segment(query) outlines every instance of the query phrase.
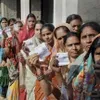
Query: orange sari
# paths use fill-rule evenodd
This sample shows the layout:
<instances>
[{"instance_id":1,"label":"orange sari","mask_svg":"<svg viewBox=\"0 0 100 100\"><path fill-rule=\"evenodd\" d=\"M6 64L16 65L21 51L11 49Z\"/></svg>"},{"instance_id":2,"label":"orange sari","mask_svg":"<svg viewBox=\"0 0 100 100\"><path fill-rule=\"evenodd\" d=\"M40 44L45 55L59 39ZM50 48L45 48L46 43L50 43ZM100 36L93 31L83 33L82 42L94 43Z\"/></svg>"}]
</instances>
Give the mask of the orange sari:
<instances>
[{"instance_id":1,"label":"orange sari","mask_svg":"<svg viewBox=\"0 0 100 100\"><path fill-rule=\"evenodd\" d=\"M35 96L35 100L59 100L61 94L59 89L58 88L58 84L55 74L53 72L49 75L49 79L52 87L54 88L51 94L47 97L45 97L45 96L42 89L40 85L40 82L38 80L36 81L35 92L34 90ZM44 62L45 63L47 64L47 62L49 66L49 62L52 56L53 50L54 49L50 50L51 54L51 55L48 56ZM43 70L48 70L48 68L46 69L47 68L43 68Z\"/></svg>"},{"instance_id":2,"label":"orange sari","mask_svg":"<svg viewBox=\"0 0 100 100\"><path fill-rule=\"evenodd\" d=\"M53 89L54 88L52 93L47 97L46 98L41 88L40 83L39 81L36 81L35 92L34 90L35 96L35 100L59 100L60 99L60 95L61 95L60 91L57 86L58 86L57 80L55 76L53 76L52 79L51 83L52 82Z\"/></svg>"}]
</instances>

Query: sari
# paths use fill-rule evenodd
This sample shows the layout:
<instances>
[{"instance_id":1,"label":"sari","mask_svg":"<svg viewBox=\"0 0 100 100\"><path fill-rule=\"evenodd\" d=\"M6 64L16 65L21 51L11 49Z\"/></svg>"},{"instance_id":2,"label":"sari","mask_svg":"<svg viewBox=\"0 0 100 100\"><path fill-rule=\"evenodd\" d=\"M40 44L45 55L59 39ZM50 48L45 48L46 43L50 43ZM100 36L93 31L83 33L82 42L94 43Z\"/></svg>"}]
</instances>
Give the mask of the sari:
<instances>
[{"instance_id":1,"label":"sari","mask_svg":"<svg viewBox=\"0 0 100 100\"><path fill-rule=\"evenodd\" d=\"M42 43L43 41L42 40L38 38L34 35L32 38L33 44L34 42L34 47L35 47Z\"/></svg>"},{"instance_id":2,"label":"sari","mask_svg":"<svg viewBox=\"0 0 100 100\"><path fill-rule=\"evenodd\" d=\"M55 75L53 71L48 77L47 75L48 79L48 82L50 82L50 85L54 87L54 91L56 91L52 93L47 97L45 96L40 84L41 83L37 80L37 76L36 73L34 74L31 69L30 69L28 65L27 66L25 65L23 66L20 62L20 68L19 66L20 71L20 75L19 75L21 80L20 81L20 86L24 86L23 90L21 87L22 92L21 90L20 95L20 100L61 100L59 99L61 94L60 89L58 89L58 83ZM49 62L51 58L52 53L52 49L51 51L50 49L51 55L50 55L41 63L44 64L49 65ZM43 72L47 70L50 70L48 69L50 68L46 67L41 68L43 69Z\"/></svg>"},{"instance_id":3,"label":"sari","mask_svg":"<svg viewBox=\"0 0 100 100\"><path fill-rule=\"evenodd\" d=\"M7 94L7 100L19 100L19 86L18 75L19 77L18 66L17 61L14 61L16 60L11 58L10 60L11 64L8 68L9 76L9 82Z\"/></svg>"},{"instance_id":4,"label":"sari","mask_svg":"<svg viewBox=\"0 0 100 100\"><path fill-rule=\"evenodd\" d=\"M40 85L40 83L37 79L35 89L34 94L35 92L35 100L60 100L60 97L61 93L59 89L58 88L58 83L56 77L57 76L52 76L51 78L49 77L50 80L46 80L51 83L49 84L54 87L52 88L54 88L52 93L47 97L45 96L43 91Z\"/></svg>"},{"instance_id":5,"label":"sari","mask_svg":"<svg viewBox=\"0 0 100 100\"><path fill-rule=\"evenodd\" d=\"M34 34L34 28L30 29L29 30L27 25L25 25L19 33L18 36L19 41L22 46L23 41L28 39L32 37Z\"/></svg>"},{"instance_id":6,"label":"sari","mask_svg":"<svg viewBox=\"0 0 100 100\"><path fill-rule=\"evenodd\" d=\"M7 66L0 66L0 96L5 98L6 96L7 91L8 87L9 79ZM0 48L0 64L1 64L3 60L4 54L5 50L4 52L4 48Z\"/></svg>"},{"instance_id":7,"label":"sari","mask_svg":"<svg viewBox=\"0 0 100 100\"><path fill-rule=\"evenodd\" d=\"M28 65L26 65L25 76L25 85L27 93L27 100L36 100L35 97L35 96L34 92L37 78L35 74L33 74L31 70L30 70Z\"/></svg>"},{"instance_id":8,"label":"sari","mask_svg":"<svg viewBox=\"0 0 100 100\"><path fill-rule=\"evenodd\" d=\"M54 42L55 40L54 45L54 46L52 50L51 58L52 60L52 57L56 55L58 52L62 53L66 52L65 51L64 47L62 50L60 47L56 38L54 38ZM62 83L62 85L60 89L61 95L60 100L69 100L68 97L69 99L68 94L68 89L67 89L65 84ZM62 66L61 69L62 76L65 81L67 74L69 70L68 65L64 66ZM57 79L56 78L56 80L57 80Z\"/></svg>"},{"instance_id":9,"label":"sari","mask_svg":"<svg viewBox=\"0 0 100 100\"><path fill-rule=\"evenodd\" d=\"M10 62L10 67L9 65L8 70L9 74L8 72L9 78L9 83L7 93L7 100L19 100L19 87L18 89L19 83L18 78L19 74L18 69L18 62L16 58L17 53L18 53L20 48L19 47L19 43L17 39L12 35L12 37L6 39L5 42L5 47L8 48L9 48L10 52L9 50L9 55L7 55L8 58Z\"/></svg>"},{"instance_id":10,"label":"sari","mask_svg":"<svg viewBox=\"0 0 100 100\"><path fill-rule=\"evenodd\" d=\"M6 98L7 88L8 90L9 79L7 66L4 66L0 67L0 96Z\"/></svg>"},{"instance_id":11,"label":"sari","mask_svg":"<svg viewBox=\"0 0 100 100\"><path fill-rule=\"evenodd\" d=\"M84 68L84 63L83 58L84 60L85 53L84 53L76 59L75 64L74 62L72 66L71 64L71 68L68 75L68 84L72 82L73 92L73 100L91 100L90 95L89 95L91 92L93 88L94 80L94 70L93 65L92 61L93 62L91 54L87 60L87 64L86 68L87 70L87 74L85 73ZM86 90L85 96L84 94L84 90ZM86 80L85 78L86 75ZM84 82L85 80L85 84Z\"/></svg>"}]
</instances>

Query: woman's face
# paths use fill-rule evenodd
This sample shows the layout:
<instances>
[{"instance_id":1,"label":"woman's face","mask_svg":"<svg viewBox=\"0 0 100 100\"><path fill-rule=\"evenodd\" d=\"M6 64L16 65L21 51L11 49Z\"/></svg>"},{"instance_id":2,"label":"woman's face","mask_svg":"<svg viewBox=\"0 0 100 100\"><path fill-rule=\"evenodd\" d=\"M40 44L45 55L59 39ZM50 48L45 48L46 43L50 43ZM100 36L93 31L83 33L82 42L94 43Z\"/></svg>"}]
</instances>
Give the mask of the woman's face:
<instances>
[{"instance_id":1,"label":"woman's face","mask_svg":"<svg viewBox=\"0 0 100 100\"><path fill-rule=\"evenodd\" d=\"M64 31L62 28L59 28L56 32L57 41L59 45L59 46L63 46L63 41L64 35L65 37L67 33L65 32Z\"/></svg>"},{"instance_id":2,"label":"woman's face","mask_svg":"<svg viewBox=\"0 0 100 100\"><path fill-rule=\"evenodd\" d=\"M48 31L48 28L43 28L41 34L42 39L48 44L50 44L54 41L53 36L53 31L52 33L49 29Z\"/></svg>"},{"instance_id":3,"label":"woman's face","mask_svg":"<svg viewBox=\"0 0 100 100\"><path fill-rule=\"evenodd\" d=\"M81 44L84 51L88 51L92 43L94 38L98 33L99 32L97 32L90 27L88 26L89 27L85 27L82 32L81 34L80 41L81 39Z\"/></svg>"},{"instance_id":4,"label":"woman's face","mask_svg":"<svg viewBox=\"0 0 100 100\"><path fill-rule=\"evenodd\" d=\"M21 23L18 23L14 24L14 30L18 32L23 28L21 27L23 27Z\"/></svg>"},{"instance_id":5,"label":"woman's face","mask_svg":"<svg viewBox=\"0 0 100 100\"><path fill-rule=\"evenodd\" d=\"M11 21L9 25L10 29L13 29L14 27L15 22L13 21Z\"/></svg>"},{"instance_id":6,"label":"woman's face","mask_svg":"<svg viewBox=\"0 0 100 100\"><path fill-rule=\"evenodd\" d=\"M17 23L19 31L20 29L21 31L21 29L23 26L21 23Z\"/></svg>"},{"instance_id":7,"label":"woman's face","mask_svg":"<svg viewBox=\"0 0 100 100\"><path fill-rule=\"evenodd\" d=\"M36 24L35 27L35 34L39 39L40 37L40 31L43 25L39 23L40 24Z\"/></svg>"},{"instance_id":8,"label":"woman's face","mask_svg":"<svg viewBox=\"0 0 100 100\"><path fill-rule=\"evenodd\" d=\"M82 23L79 19L74 19L76 20L72 20L70 23L71 26L73 30L73 32L78 32L79 29Z\"/></svg>"},{"instance_id":9,"label":"woman's face","mask_svg":"<svg viewBox=\"0 0 100 100\"><path fill-rule=\"evenodd\" d=\"M2 28L4 28L8 26L8 22L6 20L2 20L1 25Z\"/></svg>"},{"instance_id":10,"label":"woman's face","mask_svg":"<svg viewBox=\"0 0 100 100\"><path fill-rule=\"evenodd\" d=\"M33 17L29 17L27 20L27 24L29 29L34 28L35 23L36 21Z\"/></svg>"},{"instance_id":11,"label":"woman's face","mask_svg":"<svg viewBox=\"0 0 100 100\"><path fill-rule=\"evenodd\" d=\"M100 47L96 48L96 49L94 53L94 58L95 62L99 61L100 59Z\"/></svg>"},{"instance_id":12,"label":"woman's face","mask_svg":"<svg viewBox=\"0 0 100 100\"><path fill-rule=\"evenodd\" d=\"M69 56L70 57L74 58L78 57L81 52L81 48L79 39L75 36L72 36L68 38L65 45L66 47L66 51L68 52Z\"/></svg>"}]
</instances>

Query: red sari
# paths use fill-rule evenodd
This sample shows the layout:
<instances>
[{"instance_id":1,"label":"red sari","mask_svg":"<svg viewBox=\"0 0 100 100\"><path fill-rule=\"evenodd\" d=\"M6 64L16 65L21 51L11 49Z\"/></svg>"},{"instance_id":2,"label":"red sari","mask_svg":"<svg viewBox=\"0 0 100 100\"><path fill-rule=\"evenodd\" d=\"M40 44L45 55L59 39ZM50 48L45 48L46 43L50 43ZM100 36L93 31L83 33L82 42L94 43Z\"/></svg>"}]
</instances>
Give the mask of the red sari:
<instances>
[{"instance_id":1,"label":"red sari","mask_svg":"<svg viewBox=\"0 0 100 100\"><path fill-rule=\"evenodd\" d=\"M30 38L34 35L34 28L30 29L29 30L27 25L25 25L20 32L19 31L18 38L21 45L25 39L26 40Z\"/></svg>"}]
</instances>

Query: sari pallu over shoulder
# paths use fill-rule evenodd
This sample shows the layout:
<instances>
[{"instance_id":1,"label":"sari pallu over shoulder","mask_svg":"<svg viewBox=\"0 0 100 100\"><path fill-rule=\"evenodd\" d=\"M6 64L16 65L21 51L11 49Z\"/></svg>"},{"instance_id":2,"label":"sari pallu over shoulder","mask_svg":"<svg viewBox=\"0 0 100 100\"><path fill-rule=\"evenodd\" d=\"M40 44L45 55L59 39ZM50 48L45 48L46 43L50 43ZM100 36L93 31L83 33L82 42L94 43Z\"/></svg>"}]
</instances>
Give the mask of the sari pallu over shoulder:
<instances>
[{"instance_id":1,"label":"sari pallu over shoulder","mask_svg":"<svg viewBox=\"0 0 100 100\"><path fill-rule=\"evenodd\" d=\"M26 24L19 33L18 36L19 42L22 46L23 41L28 39L32 37L34 34L34 29L32 28L33 29L28 29L28 26Z\"/></svg>"},{"instance_id":2,"label":"sari pallu over shoulder","mask_svg":"<svg viewBox=\"0 0 100 100\"><path fill-rule=\"evenodd\" d=\"M72 79L78 75L80 66L82 64L84 57L86 53L86 52L82 54L74 61L76 62L72 63L68 74L68 82L67 80L68 84L67 82L68 85L72 80Z\"/></svg>"},{"instance_id":3,"label":"sari pallu over shoulder","mask_svg":"<svg viewBox=\"0 0 100 100\"><path fill-rule=\"evenodd\" d=\"M81 98L82 96L82 90L83 92L85 86L86 93L87 92L85 96L85 100L90 100L90 96L88 95L92 90L94 82L94 73L93 64L92 57L91 54L87 60L87 66L88 74L87 72L88 77L86 81L88 83L84 85L84 79L86 75L84 72L84 60L83 62L81 61L83 63L79 64L81 65L75 66L74 65L72 66L78 68L75 70L74 71L71 77L71 74L70 77L71 78L70 81L71 83L72 81L73 91L74 89L73 94L74 100L78 100L77 99L81 100L80 96Z\"/></svg>"}]
</instances>

